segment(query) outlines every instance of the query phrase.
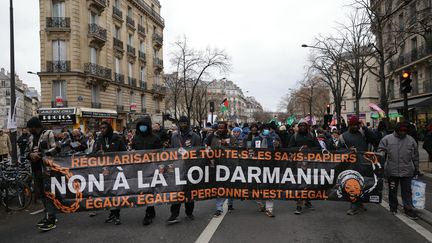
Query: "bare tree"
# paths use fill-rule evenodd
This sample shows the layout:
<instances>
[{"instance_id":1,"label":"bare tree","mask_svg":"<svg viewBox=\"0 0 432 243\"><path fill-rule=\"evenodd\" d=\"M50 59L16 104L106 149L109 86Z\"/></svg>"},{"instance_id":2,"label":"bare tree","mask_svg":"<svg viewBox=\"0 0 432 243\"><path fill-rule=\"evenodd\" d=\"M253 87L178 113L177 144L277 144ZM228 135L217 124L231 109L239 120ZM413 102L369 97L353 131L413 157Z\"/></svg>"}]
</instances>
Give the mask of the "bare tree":
<instances>
[{"instance_id":1,"label":"bare tree","mask_svg":"<svg viewBox=\"0 0 432 243\"><path fill-rule=\"evenodd\" d=\"M172 54L171 62L177 67L178 79L181 83L182 93L185 103L186 113L189 118L193 112L194 100L197 96L197 88L202 80L207 77L212 72L216 71L222 73L229 72L231 65L230 57L223 50L207 48L203 51L198 51L191 48L188 44L187 38L186 37L174 43L175 50Z\"/></svg>"}]
</instances>

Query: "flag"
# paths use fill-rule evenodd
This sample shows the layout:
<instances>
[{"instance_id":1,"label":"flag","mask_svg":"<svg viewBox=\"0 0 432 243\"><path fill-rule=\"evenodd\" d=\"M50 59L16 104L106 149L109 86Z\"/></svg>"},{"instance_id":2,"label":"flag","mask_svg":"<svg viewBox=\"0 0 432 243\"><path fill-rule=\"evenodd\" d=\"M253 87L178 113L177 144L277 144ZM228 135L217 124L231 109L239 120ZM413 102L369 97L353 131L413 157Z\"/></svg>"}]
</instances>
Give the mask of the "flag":
<instances>
[{"instance_id":1,"label":"flag","mask_svg":"<svg viewBox=\"0 0 432 243\"><path fill-rule=\"evenodd\" d=\"M332 117L332 119L330 125L331 126L336 126L337 124L337 117L335 112Z\"/></svg>"},{"instance_id":2,"label":"flag","mask_svg":"<svg viewBox=\"0 0 432 243\"><path fill-rule=\"evenodd\" d=\"M228 110L228 106L229 104L227 98L225 98L220 105L221 107L221 112L223 113L227 111Z\"/></svg>"},{"instance_id":3,"label":"flag","mask_svg":"<svg viewBox=\"0 0 432 243\"><path fill-rule=\"evenodd\" d=\"M287 122L287 123L290 127L295 121L295 115L293 115L289 117L286 122Z\"/></svg>"}]
</instances>

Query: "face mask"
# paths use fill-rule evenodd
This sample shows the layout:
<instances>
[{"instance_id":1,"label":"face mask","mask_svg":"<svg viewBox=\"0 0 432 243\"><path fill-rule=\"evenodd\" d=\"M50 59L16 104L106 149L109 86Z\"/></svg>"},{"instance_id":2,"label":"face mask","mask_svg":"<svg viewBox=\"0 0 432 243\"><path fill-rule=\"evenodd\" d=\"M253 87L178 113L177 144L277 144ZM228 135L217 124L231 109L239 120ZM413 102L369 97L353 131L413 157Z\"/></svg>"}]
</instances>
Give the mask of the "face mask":
<instances>
[{"instance_id":1,"label":"face mask","mask_svg":"<svg viewBox=\"0 0 432 243\"><path fill-rule=\"evenodd\" d=\"M148 126L144 125L140 125L139 127L139 131L142 133L146 133L148 129Z\"/></svg>"},{"instance_id":2,"label":"face mask","mask_svg":"<svg viewBox=\"0 0 432 243\"><path fill-rule=\"evenodd\" d=\"M263 135L266 136L270 134L270 131L268 129L264 129L263 131Z\"/></svg>"}]
</instances>

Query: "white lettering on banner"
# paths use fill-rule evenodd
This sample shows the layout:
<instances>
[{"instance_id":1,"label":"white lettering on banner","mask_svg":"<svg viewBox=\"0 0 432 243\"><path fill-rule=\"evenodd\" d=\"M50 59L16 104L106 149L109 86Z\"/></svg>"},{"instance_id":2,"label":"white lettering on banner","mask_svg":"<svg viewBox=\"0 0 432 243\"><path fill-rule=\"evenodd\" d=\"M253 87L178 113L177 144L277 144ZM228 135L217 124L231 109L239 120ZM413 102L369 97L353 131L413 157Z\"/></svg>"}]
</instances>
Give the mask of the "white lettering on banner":
<instances>
[{"instance_id":1,"label":"white lettering on banner","mask_svg":"<svg viewBox=\"0 0 432 243\"><path fill-rule=\"evenodd\" d=\"M196 184L200 183L203 178L204 174L202 168L198 166L192 166L188 171L188 179L192 184ZM196 171L197 171L199 175L197 179L194 179L193 176L193 172Z\"/></svg>"},{"instance_id":2,"label":"white lettering on banner","mask_svg":"<svg viewBox=\"0 0 432 243\"><path fill-rule=\"evenodd\" d=\"M234 182L238 180L242 182L242 183L246 183L245 175L244 174L241 166L236 166L236 168L231 179L231 182Z\"/></svg>"},{"instance_id":3,"label":"white lettering on banner","mask_svg":"<svg viewBox=\"0 0 432 243\"><path fill-rule=\"evenodd\" d=\"M123 187L124 189L128 189L130 188L126 178L123 172L119 171L121 172L118 172L114 185L113 190L118 190L119 187Z\"/></svg>"},{"instance_id":4,"label":"white lettering on banner","mask_svg":"<svg viewBox=\"0 0 432 243\"><path fill-rule=\"evenodd\" d=\"M175 181L176 185L186 185L187 183L187 181L185 180L181 180L180 175L180 170L179 168L175 168L174 170L175 176Z\"/></svg>"},{"instance_id":5,"label":"white lettering on banner","mask_svg":"<svg viewBox=\"0 0 432 243\"><path fill-rule=\"evenodd\" d=\"M307 171L306 174L305 174L304 170L298 170L298 175L297 173L298 179L297 179L299 183L299 184L303 184L301 183L302 179L304 180L305 184L311 184L311 169L309 168L305 171Z\"/></svg>"},{"instance_id":6,"label":"white lettering on banner","mask_svg":"<svg viewBox=\"0 0 432 243\"><path fill-rule=\"evenodd\" d=\"M163 174L160 173L159 169L156 169L154 173L153 178L151 183L151 187L156 187L156 185L161 184L163 186L167 186L167 183L163 175Z\"/></svg>"},{"instance_id":7,"label":"white lettering on banner","mask_svg":"<svg viewBox=\"0 0 432 243\"><path fill-rule=\"evenodd\" d=\"M74 175L70 177L68 183L68 188L71 192L76 194L77 193L74 187L73 183L75 180L79 180L80 181L79 186L80 184L79 192L81 192L85 189L86 185L86 181L84 177L81 175Z\"/></svg>"},{"instance_id":8,"label":"white lettering on banner","mask_svg":"<svg viewBox=\"0 0 432 243\"><path fill-rule=\"evenodd\" d=\"M290 168L287 168L285 171L281 181L281 184L284 184L288 182L292 184L296 184L296 181L292 171Z\"/></svg>"},{"instance_id":9,"label":"white lettering on banner","mask_svg":"<svg viewBox=\"0 0 432 243\"><path fill-rule=\"evenodd\" d=\"M216 181L226 181L228 180L230 175L230 171L228 167L223 165L216 165ZM220 176L221 176L221 170L224 170L225 171L225 175L222 179Z\"/></svg>"},{"instance_id":10,"label":"white lettering on banner","mask_svg":"<svg viewBox=\"0 0 432 243\"><path fill-rule=\"evenodd\" d=\"M280 169L279 167L275 167L273 170L273 173L270 173L270 168L268 167L264 167L263 170L263 183L279 183L280 179Z\"/></svg>"},{"instance_id":11,"label":"white lettering on banner","mask_svg":"<svg viewBox=\"0 0 432 243\"><path fill-rule=\"evenodd\" d=\"M98 191L104 191L104 178L103 174L99 174L99 182L93 174L90 174L89 177L89 192L93 192L93 186L95 186L96 187Z\"/></svg>"},{"instance_id":12,"label":"white lettering on banner","mask_svg":"<svg viewBox=\"0 0 432 243\"><path fill-rule=\"evenodd\" d=\"M249 167L248 168L248 182L252 182L253 180L254 179L256 183L261 183L260 177L262 172L261 173L261 168L257 167L251 167L253 166Z\"/></svg>"},{"instance_id":13,"label":"white lettering on banner","mask_svg":"<svg viewBox=\"0 0 432 243\"><path fill-rule=\"evenodd\" d=\"M330 171L330 175L328 175L327 171L323 169L321 169L321 183L319 184L324 185L325 183L325 181L326 179L328 184L333 184L334 182L334 177L335 177L334 173L335 173L333 169L331 170Z\"/></svg>"},{"instance_id":14,"label":"white lettering on banner","mask_svg":"<svg viewBox=\"0 0 432 243\"><path fill-rule=\"evenodd\" d=\"M65 176L62 176L61 178L61 182L60 184L56 177L51 177L51 193L55 194L57 188L61 194L66 194L66 187Z\"/></svg>"},{"instance_id":15,"label":"white lettering on banner","mask_svg":"<svg viewBox=\"0 0 432 243\"><path fill-rule=\"evenodd\" d=\"M143 183L143 173L142 171L138 171L138 187L139 189L143 188L147 188L151 186L150 185L149 183Z\"/></svg>"}]
</instances>

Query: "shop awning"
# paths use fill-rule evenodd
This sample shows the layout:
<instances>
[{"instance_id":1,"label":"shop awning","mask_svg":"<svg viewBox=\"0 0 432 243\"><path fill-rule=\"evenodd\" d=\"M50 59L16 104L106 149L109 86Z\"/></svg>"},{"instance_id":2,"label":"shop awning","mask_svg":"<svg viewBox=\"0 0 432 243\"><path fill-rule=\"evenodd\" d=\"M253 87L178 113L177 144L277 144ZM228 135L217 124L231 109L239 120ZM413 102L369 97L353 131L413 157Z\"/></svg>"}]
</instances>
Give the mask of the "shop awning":
<instances>
[{"instance_id":1,"label":"shop awning","mask_svg":"<svg viewBox=\"0 0 432 243\"><path fill-rule=\"evenodd\" d=\"M420 107L431 106L432 104L432 97L424 97L420 98L417 98L408 100L408 107ZM403 101L397 101L399 102L391 103L389 106L390 109L394 109L403 108L404 104L403 105Z\"/></svg>"},{"instance_id":2,"label":"shop awning","mask_svg":"<svg viewBox=\"0 0 432 243\"><path fill-rule=\"evenodd\" d=\"M105 109L87 108L83 107L82 108L78 108L78 115L82 117L97 118L117 118L118 114L117 115L117 111L113 110Z\"/></svg>"}]
</instances>

